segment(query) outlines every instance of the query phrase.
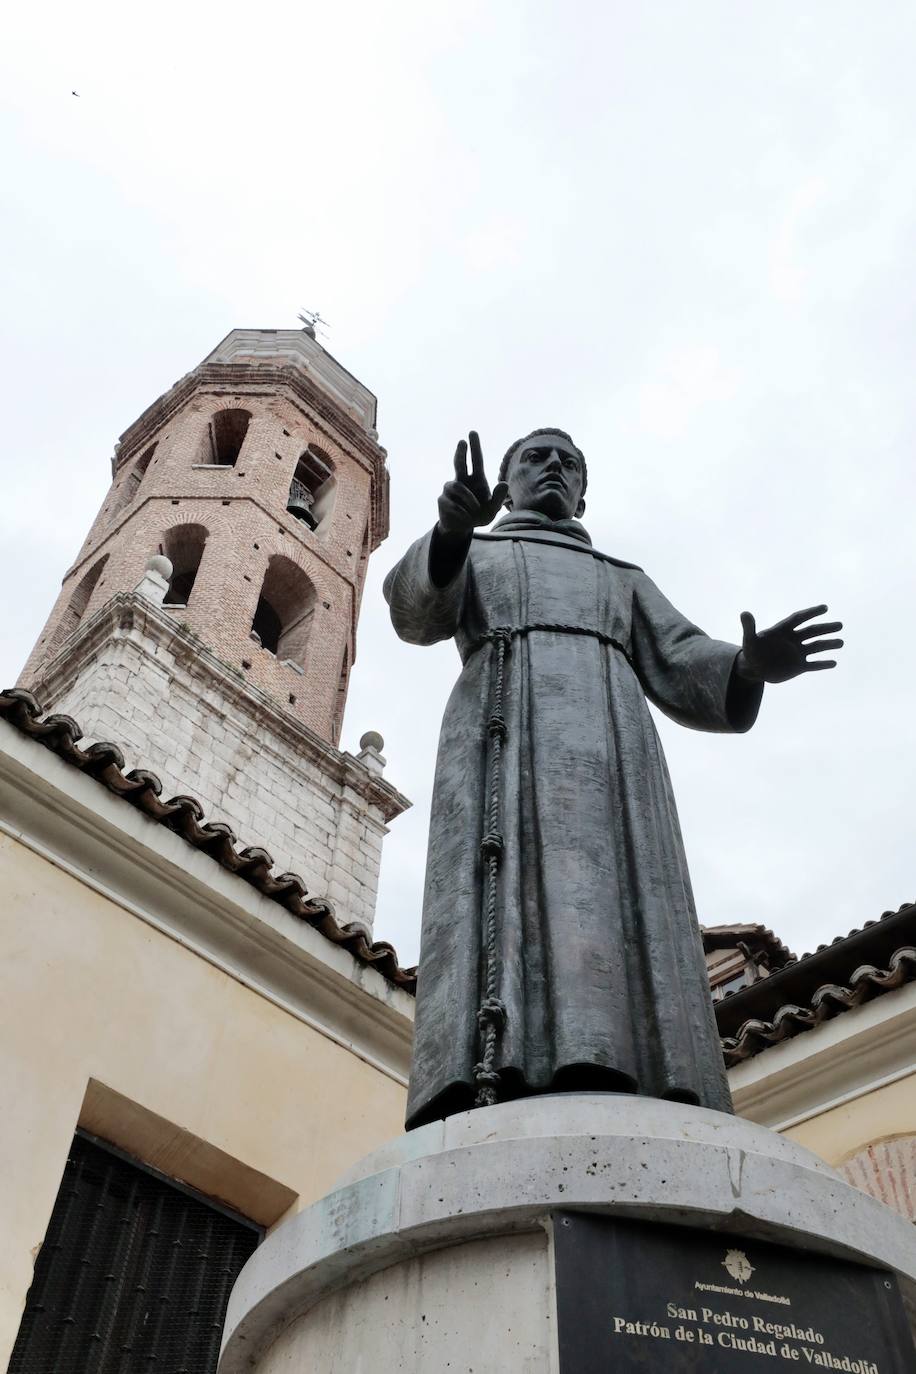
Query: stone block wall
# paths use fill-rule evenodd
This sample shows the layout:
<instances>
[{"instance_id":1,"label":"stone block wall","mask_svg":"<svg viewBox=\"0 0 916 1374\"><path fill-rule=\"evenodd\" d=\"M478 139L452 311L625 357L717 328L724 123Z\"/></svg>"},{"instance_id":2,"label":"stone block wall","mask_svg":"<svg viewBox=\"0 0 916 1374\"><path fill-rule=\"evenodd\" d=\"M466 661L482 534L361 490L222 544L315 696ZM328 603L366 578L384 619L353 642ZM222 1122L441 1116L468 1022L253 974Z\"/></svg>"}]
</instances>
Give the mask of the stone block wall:
<instances>
[{"instance_id":1,"label":"stone block wall","mask_svg":"<svg viewBox=\"0 0 916 1374\"><path fill-rule=\"evenodd\" d=\"M164 798L184 793L202 802L206 820L227 822L243 845L263 847L272 855L276 872L296 872L305 882L311 896L329 899L340 922L359 921L371 931L374 918L382 843L388 822L410 803L358 758L342 753L275 706L266 695L230 672L187 631L178 629L166 614L137 596L119 596L91 621L55 665L55 672L33 684L43 708L72 716L83 730L85 742L112 741L124 751L127 768L149 768L161 778Z\"/></svg>"}]
</instances>

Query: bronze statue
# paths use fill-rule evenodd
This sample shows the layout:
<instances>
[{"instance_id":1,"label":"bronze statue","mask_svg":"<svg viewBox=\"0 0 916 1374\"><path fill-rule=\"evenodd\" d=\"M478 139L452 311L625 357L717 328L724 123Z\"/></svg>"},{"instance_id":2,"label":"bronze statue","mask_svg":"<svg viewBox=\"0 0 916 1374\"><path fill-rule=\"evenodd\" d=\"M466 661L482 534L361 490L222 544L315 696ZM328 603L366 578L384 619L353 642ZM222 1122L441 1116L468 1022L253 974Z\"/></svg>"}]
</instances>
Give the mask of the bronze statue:
<instances>
[{"instance_id":1,"label":"bronze statue","mask_svg":"<svg viewBox=\"0 0 916 1374\"><path fill-rule=\"evenodd\" d=\"M436 527L412 546L386 579L385 592L399 637L421 645L455 637L463 667L445 710L435 779L424 904L415 1043L407 1116L408 1128L479 1104L550 1091L624 1091L732 1110L707 980L704 956L669 776L645 697L678 722L707 731L745 732L756 720L764 685L836 665L813 655L842 646L839 622L808 624L828 608L813 606L760 633L744 612L742 648L709 638L674 608L639 567L594 550L583 524L586 460L566 433L552 428L535 431L508 450L491 493L477 434L457 446L454 479L444 484ZM509 513L483 533L504 504Z\"/></svg>"}]
</instances>

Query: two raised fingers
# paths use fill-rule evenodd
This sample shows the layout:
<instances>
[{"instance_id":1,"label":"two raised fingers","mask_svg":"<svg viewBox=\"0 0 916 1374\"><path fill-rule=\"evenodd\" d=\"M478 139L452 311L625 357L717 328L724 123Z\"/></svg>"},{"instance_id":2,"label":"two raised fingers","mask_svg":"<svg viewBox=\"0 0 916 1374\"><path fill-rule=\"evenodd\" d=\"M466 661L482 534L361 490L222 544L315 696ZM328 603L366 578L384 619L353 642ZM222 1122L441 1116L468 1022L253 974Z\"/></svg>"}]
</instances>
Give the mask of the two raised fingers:
<instances>
[{"instance_id":1,"label":"two raised fingers","mask_svg":"<svg viewBox=\"0 0 916 1374\"><path fill-rule=\"evenodd\" d=\"M476 431L469 431L469 441L462 440L457 444L454 460L454 466L456 478L459 482L466 482L469 476L467 462L468 448L470 444L471 462L471 475L476 478L484 479L484 471L482 449L479 436Z\"/></svg>"}]
</instances>

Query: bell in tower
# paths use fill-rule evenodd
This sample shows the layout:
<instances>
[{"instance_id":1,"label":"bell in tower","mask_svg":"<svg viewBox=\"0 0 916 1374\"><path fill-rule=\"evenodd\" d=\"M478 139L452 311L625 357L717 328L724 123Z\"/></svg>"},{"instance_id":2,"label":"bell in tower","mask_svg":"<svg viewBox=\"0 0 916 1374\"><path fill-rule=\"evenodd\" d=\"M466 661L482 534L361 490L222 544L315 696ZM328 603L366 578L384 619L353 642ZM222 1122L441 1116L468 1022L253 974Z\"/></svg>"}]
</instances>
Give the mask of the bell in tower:
<instances>
[{"instance_id":1,"label":"bell in tower","mask_svg":"<svg viewBox=\"0 0 916 1374\"><path fill-rule=\"evenodd\" d=\"M332 463L328 456L315 446L310 446L299 458L290 487L287 508L292 515L301 520L312 530L317 530L329 516L333 507L335 483Z\"/></svg>"},{"instance_id":2,"label":"bell in tower","mask_svg":"<svg viewBox=\"0 0 916 1374\"><path fill-rule=\"evenodd\" d=\"M20 679L44 707L76 717L88 737L114 741L137 766L152 768L173 792L194 792L213 818L232 824L247 843L266 847L280 868L294 871L336 904L339 918L372 926L381 840L386 824L409 803L381 775L377 748L354 757L337 749L368 556L388 533L388 471L376 429L376 399L305 330L233 330L207 358L149 407L122 435L116 450L110 488Z\"/></svg>"}]
</instances>

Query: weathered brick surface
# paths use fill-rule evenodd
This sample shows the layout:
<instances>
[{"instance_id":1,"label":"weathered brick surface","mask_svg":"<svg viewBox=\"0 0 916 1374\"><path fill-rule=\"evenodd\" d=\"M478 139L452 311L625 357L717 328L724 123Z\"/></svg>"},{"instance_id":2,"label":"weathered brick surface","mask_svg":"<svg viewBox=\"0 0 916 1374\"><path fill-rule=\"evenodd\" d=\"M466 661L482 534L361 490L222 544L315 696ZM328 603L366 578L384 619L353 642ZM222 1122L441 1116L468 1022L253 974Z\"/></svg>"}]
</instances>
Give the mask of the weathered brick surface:
<instances>
[{"instance_id":1,"label":"weathered brick surface","mask_svg":"<svg viewBox=\"0 0 916 1374\"><path fill-rule=\"evenodd\" d=\"M20 684L29 688L74 627L69 609L75 592L102 557L108 559L82 614L83 622L116 593L132 590L141 579L148 556L158 551L175 525L200 524L207 532L206 545L188 605L172 612L177 622L185 623L226 663L323 736L334 741L339 731L341 674L346 650L349 669L355 659L355 631L366 566L363 550L378 473L367 458L304 410L299 400L279 386L274 372L261 388L199 387L162 428L144 435L136 450L122 449L115 479L21 676ZM270 556L284 554L308 576L317 594L304 673L281 662L250 639L251 624ZM285 511L289 487L300 454L312 442L332 458L336 480L334 509L316 533ZM240 406L253 414L243 447L234 467L202 466L210 417L227 406ZM134 471L153 443L156 449L135 491Z\"/></svg>"},{"instance_id":2,"label":"weathered brick surface","mask_svg":"<svg viewBox=\"0 0 916 1374\"><path fill-rule=\"evenodd\" d=\"M224 820L247 844L265 847L282 870L299 872L313 893L335 902L339 919L373 922L384 823L408 803L336 750L346 685L341 668L354 663L356 627L368 553L387 532L387 471L365 413L339 408L349 374L309 342L300 380L288 357L271 359L265 330L257 357L198 368L152 406L122 437L113 482L19 680L49 709L74 716L88 740L111 740L123 748L129 766L153 768L168 794L189 793L203 802L209 820ZM270 557L283 555L305 574L314 589L314 613L301 671L253 642L250 629ZM170 546L169 532L188 524L205 528L206 542L188 605L155 610L134 594L150 556ZM287 497L298 458L310 443L330 457L336 481L334 508L315 533L286 511ZM233 467L206 466L208 425L217 410L241 407L253 416ZM338 393L315 397L321 371ZM370 394L350 377L362 406ZM288 332L282 336L295 356L298 341Z\"/></svg>"}]
</instances>

